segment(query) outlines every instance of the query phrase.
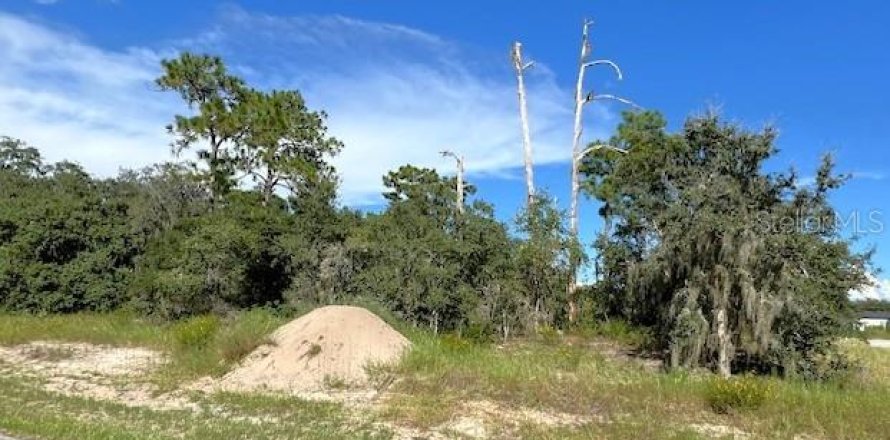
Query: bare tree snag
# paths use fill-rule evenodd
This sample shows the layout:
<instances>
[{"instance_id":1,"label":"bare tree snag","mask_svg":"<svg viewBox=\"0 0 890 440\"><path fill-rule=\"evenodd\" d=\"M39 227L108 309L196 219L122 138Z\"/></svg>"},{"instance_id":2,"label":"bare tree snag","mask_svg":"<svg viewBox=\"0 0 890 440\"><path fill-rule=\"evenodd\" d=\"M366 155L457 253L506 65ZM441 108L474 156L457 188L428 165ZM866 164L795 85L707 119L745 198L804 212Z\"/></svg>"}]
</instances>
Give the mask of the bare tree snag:
<instances>
[{"instance_id":1,"label":"bare tree snag","mask_svg":"<svg viewBox=\"0 0 890 440\"><path fill-rule=\"evenodd\" d=\"M455 159L457 168L456 179L456 186L457 197L456 204L457 211L460 215L464 213L464 157L448 150L445 150L440 153L444 157L452 157Z\"/></svg>"},{"instance_id":2,"label":"bare tree snag","mask_svg":"<svg viewBox=\"0 0 890 440\"><path fill-rule=\"evenodd\" d=\"M579 213L578 208L580 188L580 167L584 156L594 150L607 147L619 151L624 151L614 147L603 145L598 145L582 150L582 140L583 129L582 116L584 105L597 100L613 100L636 106L630 100L612 95L598 95L591 92L584 94L584 79L587 68L602 65L612 68L620 81L623 75L618 65L609 59L589 60L592 50L589 34L589 30L593 22L587 19L583 22L578 74L576 83L575 96L573 142L571 161L571 171L570 222L570 234L575 241L579 242ZM580 264L580 255L572 257L569 280L567 288L568 317L570 322L576 322L578 311L576 298L577 274Z\"/></svg>"},{"instance_id":3,"label":"bare tree snag","mask_svg":"<svg viewBox=\"0 0 890 440\"><path fill-rule=\"evenodd\" d=\"M522 58L522 45L519 41L513 43L512 54L512 59L517 78L519 106L523 145L526 184L527 188L527 204L531 204L535 193L534 187L532 148L528 118L526 94L524 79L524 71L532 67L534 62L524 62Z\"/></svg>"}]
</instances>

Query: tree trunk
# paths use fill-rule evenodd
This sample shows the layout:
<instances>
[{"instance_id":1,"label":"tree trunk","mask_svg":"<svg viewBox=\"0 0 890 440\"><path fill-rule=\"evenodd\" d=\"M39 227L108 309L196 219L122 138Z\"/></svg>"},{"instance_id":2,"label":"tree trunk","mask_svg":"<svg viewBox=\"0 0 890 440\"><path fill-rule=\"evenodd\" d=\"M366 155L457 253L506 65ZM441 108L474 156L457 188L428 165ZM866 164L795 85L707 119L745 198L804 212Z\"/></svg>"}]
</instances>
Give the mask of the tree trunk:
<instances>
[{"instance_id":1,"label":"tree trunk","mask_svg":"<svg viewBox=\"0 0 890 440\"><path fill-rule=\"evenodd\" d=\"M464 183L463 179L464 175L464 160L463 156L459 156L457 160L457 212L462 215L464 212Z\"/></svg>"},{"instance_id":2,"label":"tree trunk","mask_svg":"<svg viewBox=\"0 0 890 440\"><path fill-rule=\"evenodd\" d=\"M532 149L528 118L526 94L524 79L524 72L527 68L531 67L532 63L523 63L521 49L521 43L517 41L513 45L512 56L514 67L516 71L518 92L519 106L523 145L526 184L527 190L527 202L528 206L532 203L535 191L534 186Z\"/></svg>"},{"instance_id":3,"label":"tree trunk","mask_svg":"<svg viewBox=\"0 0 890 440\"><path fill-rule=\"evenodd\" d=\"M503 310L502 313L502 330L503 342L506 343L509 337L510 330L509 329L509 325L507 319L507 314L505 310Z\"/></svg>"},{"instance_id":4,"label":"tree trunk","mask_svg":"<svg viewBox=\"0 0 890 440\"><path fill-rule=\"evenodd\" d=\"M608 241L612 227L612 219L609 202L604 202L603 211L603 231L601 231L600 236L604 244ZM595 271L595 281L599 281L606 278L605 270L602 263L603 259L602 255L597 255Z\"/></svg>"},{"instance_id":5,"label":"tree trunk","mask_svg":"<svg viewBox=\"0 0 890 440\"><path fill-rule=\"evenodd\" d=\"M720 306L716 312L716 333L718 349L718 353L717 372L721 377L731 377L731 358L730 354L731 348L730 336L727 327L727 312L725 306Z\"/></svg>"},{"instance_id":6,"label":"tree trunk","mask_svg":"<svg viewBox=\"0 0 890 440\"><path fill-rule=\"evenodd\" d=\"M580 181L579 170L582 157L581 140L583 130L582 117L583 107L586 101L583 92L583 86L587 60L589 53L589 22L585 21L583 25L579 66L575 91L575 98L573 140L571 162L571 184L570 207L570 235L577 243L579 239L578 200L580 189ZM577 272L581 261L575 256L571 256L569 281L567 287L568 316L569 322L574 323L577 318L576 290L577 278Z\"/></svg>"},{"instance_id":7,"label":"tree trunk","mask_svg":"<svg viewBox=\"0 0 890 440\"><path fill-rule=\"evenodd\" d=\"M210 139L210 155L208 165L208 169L210 173L210 190L211 194L210 201L210 211L214 211L219 192L219 185L217 181L218 175L218 159L220 146L220 142L216 138L215 134L211 134Z\"/></svg>"},{"instance_id":8,"label":"tree trunk","mask_svg":"<svg viewBox=\"0 0 890 440\"><path fill-rule=\"evenodd\" d=\"M266 177L263 182L263 199L262 204L264 207L268 205L274 192L276 184L276 180L272 171L267 168Z\"/></svg>"}]
</instances>

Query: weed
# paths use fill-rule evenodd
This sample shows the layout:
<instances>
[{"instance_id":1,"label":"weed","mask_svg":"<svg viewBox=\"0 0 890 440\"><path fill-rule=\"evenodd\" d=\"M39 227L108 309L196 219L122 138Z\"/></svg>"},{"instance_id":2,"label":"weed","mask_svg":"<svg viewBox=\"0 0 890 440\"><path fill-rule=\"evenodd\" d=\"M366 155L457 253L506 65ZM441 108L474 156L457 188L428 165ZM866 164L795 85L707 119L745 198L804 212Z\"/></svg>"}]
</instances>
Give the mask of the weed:
<instances>
[{"instance_id":1,"label":"weed","mask_svg":"<svg viewBox=\"0 0 890 440\"><path fill-rule=\"evenodd\" d=\"M397 374L395 369L392 365L371 363L371 364L365 366L365 370L369 383L373 389L379 393L384 391L389 388L394 383L397 378Z\"/></svg>"},{"instance_id":2,"label":"weed","mask_svg":"<svg viewBox=\"0 0 890 440\"><path fill-rule=\"evenodd\" d=\"M311 344L305 355L308 359L312 359L319 355L322 351L322 347L319 344L315 343L311 343Z\"/></svg>"},{"instance_id":3,"label":"weed","mask_svg":"<svg viewBox=\"0 0 890 440\"><path fill-rule=\"evenodd\" d=\"M558 330L553 327L548 325L544 325L538 329L537 333L539 337L544 344L554 346L560 343L562 339L562 333Z\"/></svg>"},{"instance_id":4,"label":"weed","mask_svg":"<svg viewBox=\"0 0 890 440\"><path fill-rule=\"evenodd\" d=\"M255 309L237 315L227 321L225 326L218 334L214 344L222 361L228 364L233 364L238 362L261 345L271 344L273 340L268 336L284 322L283 318L277 316L264 309Z\"/></svg>"},{"instance_id":5,"label":"weed","mask_svg":"<svg viewBox=\"0 0 890 440\"><path fill-rule=\"evenodd\" d=\"M211 343L220 326L220 322L218 317L211 315L193 317L175 324L172 328L172 334L174 341L179 349L186 349L201 348L205 347Z\"/></svg>"},{"instance_id":6,"label":"weed","mask_svg":"<svg viewBox=\"0 0 890 440\"><path fill-rule=\"evenodd\" d=\"M466 349L472 345L471 341L460 336L459 334L450 333L442 336L440 340L443 347L444 348L451 351L458 351Z\"/></svg>"},{"instance_id":7,"label":"weed","mask_svg":"<svg viewBox=\"0 0 890 440\"><path fill-rule=\"evenodd\" d=\"M712 410L723 415L734 411L755 409L760 407L769 399L774 398L774 389L769 380L757 378L750 376L727 378L716 378L711 381L705 391L705 399Z\"/></svg>"},{"instance_id":8,"label":"weed","mask_svg":"<svg viewBox=\"0 0 890 440\"><path fill-rule=\"evenodd\" d=\"M52 362L57 362L70 359L75 355L75 350L62 346L32 345L23 354L28 358L34 360Z\"/></svg>"},{"instance_id":9,"label":"weed","mask_svg":"<svg viewBox=\"0 0 890 440\"><path fill-rule=\"evenodd\" d=\"M333 390L347 390L355 387L354 385L344 378L339 376L330 375L326 375L323 380L323 384L325 388Z\"/></svg>"},{"instance_id":10,"label":"weed","mask_svg":"<svg viewBox=\"0 0 890 440\"><path fill-rule=\"evenodd\" d=\"M645 330L634 326L622 320L615 320L611 320L594 323L576 330L582 337L602 337L619 343L634 349L643 349L647 348L652 344L651 337Z\"/></svg>"}]
</instances>

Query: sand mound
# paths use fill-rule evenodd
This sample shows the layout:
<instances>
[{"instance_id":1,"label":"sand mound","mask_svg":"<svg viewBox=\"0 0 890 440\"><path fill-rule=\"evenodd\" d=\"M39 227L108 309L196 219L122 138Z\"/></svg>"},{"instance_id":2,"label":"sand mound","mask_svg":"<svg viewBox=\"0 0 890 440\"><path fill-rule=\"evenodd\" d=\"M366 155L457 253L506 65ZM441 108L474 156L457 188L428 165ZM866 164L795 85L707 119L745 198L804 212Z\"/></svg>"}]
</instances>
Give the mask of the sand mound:
<instances>
[{"instance_id":1,"label":"sand mound","mask_svg":"<svg viewBox=\"0 0 890 440\"><path fill-rule=\"evenodd\" d=\"M306 391L319 390L332 383L359 385L367 380L365 366L372 364L391 363L398 360L410 343L407 339L374 314L362 308L343 306L326 306L313 311L279 328L272 336L274 344L260 347L248 356L239 367L222 378L222 385L227 388L246 390L264 389L280 391Z\"/></svg>"}]
</instances>

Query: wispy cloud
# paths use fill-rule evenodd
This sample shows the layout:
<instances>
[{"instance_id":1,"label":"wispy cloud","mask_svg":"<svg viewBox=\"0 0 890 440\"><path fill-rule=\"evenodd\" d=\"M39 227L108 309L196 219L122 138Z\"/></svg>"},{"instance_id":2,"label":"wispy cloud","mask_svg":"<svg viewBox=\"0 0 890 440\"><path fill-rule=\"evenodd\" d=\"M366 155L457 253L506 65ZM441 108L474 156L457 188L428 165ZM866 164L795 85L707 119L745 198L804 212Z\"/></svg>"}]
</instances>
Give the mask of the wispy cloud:
<instances>
[{"instance_id":1,"label":"wispy cloud","mask_svg":"<svg viewBox=\"0 0 890 440\"><path fill-rule=\"evenodd\" d=\"M890 279L879 279L871 274L869 277L869 285L868 285L856 290L852 290L849 294L851 299L856 300L873 299L886 301L890 301Z\"/></svg>"},{"instance_id":2,"label":"wispy cloud","mask_svg":"<svg viewBox=\"0 0 890 440\"><path fill-rule=\"evenodd\" d=\"M80 161L92 171L108 176L120 166L136 166L169 159L168 141L162 127L173 115L186 109L171 97L155 91L150 82L159 72L160 52L168 55L184 49L221 54L237 73L263 88L300 88L313 108L327 110L332 132L347 144L336 164L342 176L341 200L350 205L378 202L382 174L406 162L451 171L451 164L437 154L444 147L465 153L469 172L508 176L522 162L514 78L509 66L507 51L491 53L401 25L360 20L339 16L310 16L284 17L256 14L232 7L221 10L217 26L176 41L161 43L155 47L112 52L85 43L69 34L13 16L0 14L0 53L6 64L0 74L0 133L21 137L42 148L52 160L64 158ZM554 76L543 63L528 79L536 162L542 164L568 160L570 140L570 94L558 86ZM608 107L592 107L588 137L603 137L616 119Z\"/></svg>"},{"instance_id":3,"label":"wispy cloud","mask_svg":"<svg viewBox=\"0 0 890 440\"><path fill-rule=\"evenodd\" d=\"M150 86L160 58L154 51L140 49L118 52L105 51L82 42L70 35L11 15L0 13L0 56L4 61L4 68L0 70L0 133L22 138L39 147L48 159L54 161L66 159L83 163L90 171L103 175L115 174L120 166L132 167L146 165L166 158L170 148L163 129L174 103L156 91Z\"/></svg>"},{"instance_id":4,"label":"wispy cloud","mask_svg":"<svg viewBox=\"0 0 890 440\"><path fill-rule=\"evenodd\" d=\"M508 58L508 44L502 52L490 53L456 43L416 29L337 16L282 17L252 14L236 8L227 8L218 27L187 43L195 49L222 53L226 59L236 60L251 81L273 87L294 87L303 91L311 105L329 111L331 129L347 146L336 162L343 179L342 193L346 203L357 204L378 200L382 174L402 164L409 163L451 171L451 163L437 155L445 147L466 154L468 172L510 176L509 169L521 165L521 154L515 84ZM557 86L553 73L543 64L529 77L529 96L536 162L542 164L566 160L569 156L571 95ZM590 128L591 136L603 136L616 117L605 107L594 107L589 115L598 122Z\"/></svg>"},{"instance_id":5,"label":"wispy cloud","mask_svg":"<svg viewBox=\"0 0 890 440\"><path fill-rule=\"evenodd\" d=\"M849 173L850 178L854 180L863 180L880 181L885 180L888 176L884 172L866 171L857 171ZM815 185L816 181L816 176L805 176L798 179L798 185L802 187L807 187Z\"/></svg>"},{"instance_id":6,"label":"wispy cloud","mask_svg":"<svg viewBox=\"0 0 890 440\"><path fill-rule=\"evenodd\" d=\"M887 174L881 172L859 171L851 173L851 177L854 179L870 180L879 181L885 180L887 178Z\"/></svg>"}]
</instances>

